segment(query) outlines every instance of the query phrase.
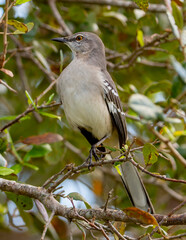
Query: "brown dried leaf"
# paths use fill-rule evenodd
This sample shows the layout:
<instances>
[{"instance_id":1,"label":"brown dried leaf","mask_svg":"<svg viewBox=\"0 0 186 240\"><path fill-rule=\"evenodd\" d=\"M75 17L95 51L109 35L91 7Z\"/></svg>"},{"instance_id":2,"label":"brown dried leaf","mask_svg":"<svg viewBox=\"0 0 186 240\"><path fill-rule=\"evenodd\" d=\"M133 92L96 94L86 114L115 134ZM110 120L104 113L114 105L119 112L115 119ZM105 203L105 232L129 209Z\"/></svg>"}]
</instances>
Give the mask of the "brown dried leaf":
<instances>
[{"instance_id":1,"label":"brown dried leaf","mask_svg":"<svg viewBox=\"0 0 186 240\"><path fill-rule=\"evenodd\" d=\"M151 214L147 212L142 210L135 207L130 207L128 208L127 208L123 210L126 214L128 217L133 218L140 220L140 221L142 224L151 225L158 226L158 223L156 219Z\"/></svg>"},{"instance_id":2,"label":"brown dried leaf","mask_svg":"<svg viewBox=\"0 0 186 240\"><path fill-rule=\"evenodd\" d=\"M22 140L23 143L29 145L38 145L46 143L51 143L58 142L63 140L63 137L61 135L53 133L45 133L45 134L33 136L31 136Z\"/></svg>"},{"instance_id":3,"label":"brown dried leaf","mask_svg":"<svg viewBox=\"0 0 186 240\"><path fill-rule=\"evenodd\" d=\"M12 71L9 70L4 68L1 68L0 70L6 74L11 77L15 76L14 75L12 72Z\"/></svg>"}]
</instances>

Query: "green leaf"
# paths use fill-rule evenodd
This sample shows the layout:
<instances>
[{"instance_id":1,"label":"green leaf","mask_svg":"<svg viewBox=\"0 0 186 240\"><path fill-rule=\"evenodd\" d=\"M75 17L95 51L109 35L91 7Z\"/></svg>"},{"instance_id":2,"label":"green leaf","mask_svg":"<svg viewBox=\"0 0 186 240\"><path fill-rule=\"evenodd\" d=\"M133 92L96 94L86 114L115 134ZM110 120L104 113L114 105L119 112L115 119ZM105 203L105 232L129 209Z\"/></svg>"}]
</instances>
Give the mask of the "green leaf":
<instances>
[{"instance_id":1,"label":"green leaf","mask_svg":"<svg viewBox=\"0 0 186 240\"><path fill-rule=\"evenodd\" d=\"M120 176L122 176L121 171L119 167L119 165L122 163L115 163L114 166Z\"/></svg>"},{"instance_id":2,"label":"green leaf","mask_svg":"<svg viewBox=\"0 0 186 240\"><path fill-rule=\"evenodd\" d=\"M8 168L4 167L0 167L0 175L3 176L9 175L15 172L13 171L15 170Z\"/></svg>"},{"instance_id":3,"label":"green leaf","mask_svg":"<svg viewBox=\"0 0 186 240\"><path fill-rule=\"evenodd\" d=\"M76 200L83 201L87 209L91 209L91 206L82 195L76 192L73 192L67 195L67 196L71 198L73 198L73 200Z\"/></svg>"},{"instance_id":4,"label":"green leaf","mask_svg":"<svg viewBox=\"0 0 186 240\"><path fill-rule=\"evenodd\" d=\"M26 154L24 157L24 162L28 162L31 158L37 158L42 157L46 155L52 151L52 149L50 145L48 144L45 144L41 145L34 145L32 149L28 152Z\"/></svg>"},{"instance_id":5,"label":"green leaf","mask_svg":"<svg viewBox=\"0 0 186 240\"><path fill-rule=\"evenodd\" d=\"M183 17L182 10L179 8L178 7L176 3L177 2L171 1L172 10L172 14L175 20L175 22L179 29L182 29L183 27Z\"/></svg>"},{"instance_id":6,"label":"green leaf","mask_svg":"<svg viewBox=\"0 0 186 240\"><path fill-rule=\"evenodd\" d=\"M30 95L26 89L25 93L28 101L29 106L30 105L32 104L35 109L37 110L36 106L31 96Z\"/></svg>"},{"instance_id":7,"label":"green leaf","mask_svg":"<svg viewBox=\"0 0 186 240\"><path fill-rule=\"evenodd\" d=\"M71 20L72 21L76 23L83 23L85 21L86 17L86 13L84 9L85 8L83 8L80 6L76 5L72 5L68 10L69 17Z\"/></svg>"},{"instance_id":8,"label":"green leaf","mask_svg":"<svg viewBox=\"0 0 186 240\"><path fill-rule=\"evenodd\" d=\"M4 116L0 117L0 120L3 120L1 121L6 120L13 120L18 116L16 115L10 115L8 116ZM27 119L31 119L30 118L29 116L25 116L23 117L18 121L23 121Z\"/></svg>"},{"instance_id":9,"label":"green leaf","mask_svg":"<svg viewBox=\"0 0 186 240\"><path fill-rule=\"evenodd\" d=\"M157 147L155 147L151 144L150 143L146 143L143 148L143 152L144 160L146 165L150 164L154 164L158 159L158 156L159 154L156 148Z\"/></svg>"},{"instance_id":10,"label":"green leaf","mask_svg":"<svg viewBox=\"0 0 186 240\"><path fill-rule=\"evenodd\" d=\"M32 199L26 196L14 194L15 193L6 192L7 197L11 200L19 207L24 210L28 210L32 209L33 205L33 203Z\"/></svg>"},{"instance_id":11,"label":"green leaf","mask_svg":"<svg viewBox=\"0 0 186 240\"><path fill-rule=\"evenodd\" d=\"M113 152L118 151L118 149L116 148L104 145L104 147Z\"/></svg>"},{"instance_id":12,"label":"green leaf","mask_svg":"<svg viewBox=\"0 0 186 240\"><path fill-rule=\"evenodd\" d=\"M30 1L32 0L17 0L15 4L15 5L19 5Z\"/></svg>"},{"instance_id":13,"label":"green leaf","mask_svg":"<svg viewBox=\"0 0 186 240\"><path fill-rule=\"evenodd\" d=\"M24 164L23 162L23 166L25 166L34 170L37 171L39 170L39 166L38 168L36 165L25 162Z\"/></svg>"},{"instance_id":14,"label":"green leaf","mask_svg":"<svg viewBox=\"0 0 186 240\"><path fill-rule=\"evenodd\" d=\"M147 95L150 93L153 93L158 92L163 90L164 91L168 93L169 93L170 90L172 85L170 81L166 80L164 80L160 82L155 82L154 84L154 82L145 90L144 94Z\"/></svg>"},{"instance_id":15,"label":"green leaf","mask_svg":"<svg viewBox=\"0 0 186 240\"><path fill-rule=\"evenodd\" d=\"M181 78L180 79L180 75L179 77L178 75L174 77L173 80L171 92L171 97L174 98L175 98L184 91L185 88L186 90L186 87Z\"/></svg>"},{"instance_id":16,"label":"green leaf","mask_svg":"<svg viewBox=\"0 0 186 240\"><path fill-rule=\"evenodd\" d=\"M11 168L13 171L14 169L14 173L17 174L21 172L23 167L23 165L18 163L18 164L13 165Z\"/></svg>"},{"instance_id":17,"label":"green leaf","mask_svg":"<svg viewBox=\"0 0 186 240\"><path fill-rule=\"evenodd\" d=\"M148 0L134 0L134 1L139 7L140 8L145 11L147 11L149 5L148 1L149 2Z\"/></svg>"},{"instance_id":18,"label":"green leaf","mask_svg":"<svg viewBox=\"0 0 186 240\"><path fill-rule=\"evenodd\" d=\"M143 118L147 120L156 120L163 119L163 111L161 107L157 105L154 104L150 99L145 96L141 94L134 94L130 97L129 101L129 105L131 109L137 113Z\"/></svg>"},{"instance_id":19,"label":"green leaf","mask_svg":"<svg viewBox=\"0 0 186 240\"><path fill-rule=\"evenodd\" d=\"M40 110L39 113L44 116L51 118L58 118L56 119L61 120L61 117L50 113L44 112Z\"/></svg>"},{"instance_id":20,"label":"green leaf","mask_svg":"<svg viewBox=\"0 0 186 240\"><path fill-rule=\"evenodd\" d=\"M46 105L49 105L52 101L54 97L55 94L53 92L49 97L47 102Z\"/></svg>"},{"instance_id":21,"label":"green leaf","mask_svg":"<svg viewBox=\"0 0 186 240\"><path fill-rule=\"evenodd\" d=\"M28 27L28 32L29 32L33 29L34 25L34 23L32 22L28 22L30 23L26 23L27 29Z\"/></svg>"},{"instance_id":22,"label":"green leaf","mask_svg":"<svg viewBox=\"0 0 186 240\"><path fill-rule=\"evenodd\" d=\"M24 33L28 32L28 26L27 28L26 24L23 23L13 19L9 19L8 22L9 25L13 26L20 32Z\"/></svg>"},{"instance_id":23,"label":"green leaf","mask_svg":"<svg viewBox=\"0 0 186 240\"><path fill-rule=\"evenodd\" d=\"M103 15L105 17L111 17L116 19L120 21L123 25L124 26L126 26L127 18L121 13L114 11L110 11L108 12L104 12Z\"/></svg>"},{"instance_id":24,"label":"green leaf","mask_svg":"<svg viewBox=\"0 0 186 240\"><path fill-rule=\"evenodd\" d=\"M6 138L4 138L0 137L0 154L1 154L6 151L7 145L8 143Z\"/></svg>"},{"instance_id":25,"label":"green leaf","mask_svg":"<svg viewBox=\"0 0 186 240\"><path fill-rule=\"evenodd\" d=\"M185 85L186 83L186 70L184 66L182 66L182 64L176 60L176 58L174 56L170 56L170 59L173 66L175 70L178 74L182 80Z\"/></svg>"},{"instance_id":26,"label":"green leaf","mask_svg":"<svg viewBox=\"0 0 186 240\"><path fill-rule=\"evenodd\" d=\"M137 40L142 48L144 45L143 33L142 30L138 29L140 30L137 30Z\"/></svg>"},{"instance_id":27,"label":"green leaf","mask_svg":"<svg viewBox=\"0 0 186 240\"><path fill-rule=\"evenodd\" d=\"M0 120L13 120L18 116L14 115L10 115L12 116L4 116L0 117Z\"/></svg>"},{"instance_id":28,"label":"green leaf","mask_svg":"<svg viewBox=\"0 0 186 240\"><path fill-rule=\"evenodd\" d=\"M27 32L26 32L27 33L31 31L34 26L34 23L32 22L30 22L24 25L27 27ZM14 34L24 34L26 33L25 32L19 31L21 30L17 30L12 33Z\"/></svg>"}]
</instances>

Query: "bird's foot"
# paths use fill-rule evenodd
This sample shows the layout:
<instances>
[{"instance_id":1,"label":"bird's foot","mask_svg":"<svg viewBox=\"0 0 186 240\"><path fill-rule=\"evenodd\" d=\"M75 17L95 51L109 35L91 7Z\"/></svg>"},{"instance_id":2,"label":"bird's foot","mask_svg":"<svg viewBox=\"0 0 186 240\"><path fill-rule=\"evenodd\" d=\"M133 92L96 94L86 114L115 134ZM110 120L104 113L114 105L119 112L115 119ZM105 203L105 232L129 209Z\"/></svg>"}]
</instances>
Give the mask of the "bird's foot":
<instances>
[{"instance_id":1,"label":"bird's foot","mask_svg":"<svg viewBox=\"0 0 186 240\"><path fill-rule=\"evenodd\" d=\"M98 148L97 150L96 146L92 145L90 151L89 150L89 155L87 159L86 158L86 163L88 163L88 169L90 169L92 165L92 157L94 157L96 161L100 160L100 159L97 154Z\"/></svg>"}]
</instances>

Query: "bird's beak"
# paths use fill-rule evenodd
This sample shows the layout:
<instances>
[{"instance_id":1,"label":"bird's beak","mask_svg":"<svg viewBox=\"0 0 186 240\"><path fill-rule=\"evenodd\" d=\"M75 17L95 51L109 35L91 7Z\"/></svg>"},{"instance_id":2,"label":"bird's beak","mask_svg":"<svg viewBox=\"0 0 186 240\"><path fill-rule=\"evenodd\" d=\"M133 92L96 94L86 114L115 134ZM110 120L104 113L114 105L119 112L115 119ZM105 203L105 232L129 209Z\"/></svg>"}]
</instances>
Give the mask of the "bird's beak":
<instances>
[{"instance_id":1,"label":"bird's beak","mask_svg":"<svg viewBox=\"0 0 186 240\"><path fill-rule=\"evenodd\" d=\"M50 40L55 41L65 43L69 40L68 39L64 37L59 37L61 38L54 38Z\"/></svg>"}]
</instances>

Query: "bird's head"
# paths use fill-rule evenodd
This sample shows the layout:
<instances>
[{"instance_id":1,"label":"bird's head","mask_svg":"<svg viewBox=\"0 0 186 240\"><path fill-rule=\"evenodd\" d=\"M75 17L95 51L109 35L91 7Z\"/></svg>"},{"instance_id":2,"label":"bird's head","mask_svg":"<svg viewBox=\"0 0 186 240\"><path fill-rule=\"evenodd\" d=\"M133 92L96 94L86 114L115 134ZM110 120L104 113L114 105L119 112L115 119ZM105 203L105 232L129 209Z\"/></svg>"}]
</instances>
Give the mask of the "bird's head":
<instances>
[{"instance_id":1,"label":"bird's head","mask_svg":"<svg viewBox=\"0 0 186 240\"><path fill-rule=\"evenodd\" d=\"M72 51L76 56L82 56L87 54L91 54L91 52L99 52L99 54L103 53L103 55L105 54L104 51L105 53L104 45L102 41L96 34L89 32L79 32L69 36L65 37L53 38L52 40L66 44Z\"/></svg>"}]
</instances>

